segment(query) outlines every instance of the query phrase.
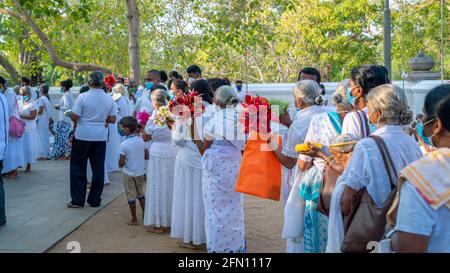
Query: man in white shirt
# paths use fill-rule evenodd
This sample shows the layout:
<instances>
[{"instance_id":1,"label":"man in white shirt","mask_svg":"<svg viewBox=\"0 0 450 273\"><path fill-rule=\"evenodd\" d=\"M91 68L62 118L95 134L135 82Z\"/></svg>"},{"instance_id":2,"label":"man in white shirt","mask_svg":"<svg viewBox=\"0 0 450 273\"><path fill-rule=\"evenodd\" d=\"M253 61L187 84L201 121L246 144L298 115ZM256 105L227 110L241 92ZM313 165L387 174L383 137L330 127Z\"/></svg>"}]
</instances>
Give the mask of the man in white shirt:
<instances>
[{"instance_id":1,"label":"man in white shirt","mask_svg":"<svg viewBox=\"0 0 450 273\"><path fill-rule=\"evenodd\" d=\"M245 89L244 91L243 82L241 80L237 80L235 83L237 93L237 97L241 102L245 101L245 97L247 94L247 90Z\"/></svg>"},{"instance_id":2,"label":"man in white shirt","mask_svg":"<svg viewBox=\"0 0 450 273\"><path fill-rule=\"evenodd\" d=\"M9 127L9 119L8 121L9 113L9 107L8 102L5 96L0 93L0 173L2 173L3 165L3 160L5 156L7 147ZM2 176L0 175L0 227L6 224L5 203L5 195ZM3 88L3 83L1 87Z\"/></svg>"},{"instance_id":3,"label":"man in white shirt","mask_svg":"<svg viewBox=\"0 0 450 273\"><path fill-rule=\"evenodd\" d=\"M90 74L88 83L90 90L79 95L72 108L71 120L76 124L75 136L73 141L70 162L70 188L72 201L67 206L71 208L78 208L84 206L86 193L87 179L86 175L88 158L91 165L92 171L92 178L90 190L87 200L88 204L93 207L99 207L101 203L101 195L103 190L105 173L104 169L106 149L106 142L108 138L108 123L113 124L116 120L117 106L114 102L111 96L105 93L102 87L104 83L103 73L96 71Z\"/></svg>"}]
</instances>

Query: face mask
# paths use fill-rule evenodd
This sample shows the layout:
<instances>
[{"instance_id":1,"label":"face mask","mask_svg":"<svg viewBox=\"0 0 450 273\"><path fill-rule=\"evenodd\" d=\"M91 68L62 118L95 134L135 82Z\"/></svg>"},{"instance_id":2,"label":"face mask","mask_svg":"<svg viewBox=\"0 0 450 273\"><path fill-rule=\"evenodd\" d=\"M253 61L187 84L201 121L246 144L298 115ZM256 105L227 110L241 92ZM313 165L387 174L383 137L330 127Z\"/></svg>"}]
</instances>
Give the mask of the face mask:
<instances>
[{"instance_id":1,"label":"face mask","mask_svg":"<svg viewBox=\"0 0 450 273\"><path fill-rule=\"evenodd\" d=\"M240 92L242 90L242 86L237 86L236 89Z\"/></svg>"},{"instance_id":2,"label":"face mask","mask_svg":"<svg viewBox=\"0 0 450 273\"><path fill-rule=\"evenodd\" d=\"M195 79L195 78L189 77L188 80L189 86Z\"/></svg>"},{"instance_id":3,"label":"face mask","mask_svg":"<svg viewBox=\"0 0 450 273\"><path fill-rule=\"evenodd\" d=\"M370 117L376 112L372 112L374 113L368 114L368 125L371 133L377 130L378 129L377 125L372 123L370 119Z\"/></svg>"},{"instance_id":4,"label":"face mask","mask_svg":"<svg viewBox=\"0 0 450 273\"><path fill-rule=\"evenodd\" d=\"M136 88L131 88L129 89L130 93L134 94L136 92Z\"/></svg>"},{"instance_id":5,"label":"face mask","mask_svg":"<svg viewBox=\"0 0 450 273\"><path fill-rule=\"evenodd\" d=\"M118 127L118 131L120 136L125 136L125 134L122 128Z\"/></svg>"},{"instance_id":6,"label":"face mask","mask_svg":"<svg viewBox=\"0 0 450 273\"><path fill-rule=\"evenodd\" d=\"M60 93L64 93L65 89L64 91L64 88L61 88L60 91Z\"/></svg>"},{"instance_id":7,"label":"face mask","mask_svg":"<svg viewBox=\"0 0 450 273\"><path fill-rule=\"evenodd\" d=\"M153 82L149 82L145 83L145 85L146 89L150 91L154 84Z\"/></svg>"},{"instance_id":8,"label":"face mask","mask_svg":"<svg viewBox=\"0 0 450 273\"><path fill-rule=\"evenodd\" d=\"M22 101L26 102L30 99L29 96L22 96Z\"/></svg>"},{"instance_id":9,"label":"face mask","mask_svg":"<svg viewBox=\"0 0 450 273\"><path fill-rule=\"evenodd\" d=\"M355 97L353 97L351 93L351 89L349 86L347 89L346 95L348 100L350 104L354 105L355 101Z\"/></svg>"},{"instance_id":10,"label":"face mask","mask_svg":"<svg viewBox=\"0 0 450 273\"><path fill-rule=\"evenodd\" d=\"M170 100L174 100L175 98L174 92L171 90L168 91L168 95L170 99Z\"/></svg>"}]
</instances>

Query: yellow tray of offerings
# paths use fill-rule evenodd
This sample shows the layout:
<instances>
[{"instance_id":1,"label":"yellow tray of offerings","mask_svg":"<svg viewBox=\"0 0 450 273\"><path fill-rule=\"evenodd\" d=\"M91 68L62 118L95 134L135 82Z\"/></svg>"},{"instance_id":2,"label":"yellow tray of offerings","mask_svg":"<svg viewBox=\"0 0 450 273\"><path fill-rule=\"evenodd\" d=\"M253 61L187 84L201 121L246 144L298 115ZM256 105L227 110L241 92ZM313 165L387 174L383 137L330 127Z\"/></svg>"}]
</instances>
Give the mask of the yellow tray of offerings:
<instances>
[{"instance_id":1,"label":"yellow tray of offerings","mask_svg":"<svg viewBox=\"0 0 450 273\"><path fill-rule=\"evenodd\" d=\"M298 152L309 152L311 149L311 145L321 149L323 148L323 145L319 143L304 143L300 144L297 144L295 147L295 151Z\"/></svg>"}]
</instances>

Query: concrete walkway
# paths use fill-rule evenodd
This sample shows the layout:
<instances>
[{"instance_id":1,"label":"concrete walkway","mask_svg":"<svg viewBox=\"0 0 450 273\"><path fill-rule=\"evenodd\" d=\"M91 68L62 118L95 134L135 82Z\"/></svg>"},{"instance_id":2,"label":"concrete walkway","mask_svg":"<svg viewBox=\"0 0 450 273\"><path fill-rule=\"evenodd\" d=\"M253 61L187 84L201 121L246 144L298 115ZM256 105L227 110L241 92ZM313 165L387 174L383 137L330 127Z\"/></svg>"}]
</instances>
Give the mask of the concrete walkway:
<instances>
[{"instance_id":1,"label":"concrete walkway","mask_svg":"<svg viewBox=\"0 0 450 273\"><path fill-rule=\"evenodd\" d=\"M40 161L32 166L32 171L29 175L20 171L18 179L10 180L5 180L7 225L0 227L0 252L44 252L66 236L120 195L123 191L122 176L120 172L109 174L111 185L105 187L102 196L102 208L93 208L88 205L82 209L68 209L66 205L70 200L69 183L69 161Z\"/></svg>"}]
</instances>

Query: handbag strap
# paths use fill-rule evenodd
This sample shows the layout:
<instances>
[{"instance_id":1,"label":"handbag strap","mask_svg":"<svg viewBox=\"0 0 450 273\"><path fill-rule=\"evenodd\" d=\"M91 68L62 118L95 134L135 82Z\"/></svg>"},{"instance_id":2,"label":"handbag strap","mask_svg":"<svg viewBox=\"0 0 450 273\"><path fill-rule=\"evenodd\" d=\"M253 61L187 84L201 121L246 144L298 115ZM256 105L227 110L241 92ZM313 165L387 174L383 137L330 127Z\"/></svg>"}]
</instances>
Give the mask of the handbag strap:
<instances>
[{"instance_id":1,"label":"handbag strap","mask_svg":"<svg viewBox=\"0 0 450 273\"><path fill-rule=\"evenodd\" d=\"M395 166L388 150L386 144L381 137L374 135L370 135L369 137L374 140L379 150L383 160L390 181L391 189L391 190L395 188L396 187L394 183L394 177L396 180L397 173L395 169Z\"/></svg>"},{"instance_id":2,"label":"handbag strap","mask_svg":"<svg viewBox=\"0 0 450 273\"><path fill-rule=\"evenodd\" d=\"M356 109L356 113L360 124L361 136L364 138L368 137L370 133L370 129L368 125L368 121L365 113L361 111L357 110Z\"/></svg>"}]
</instances>

